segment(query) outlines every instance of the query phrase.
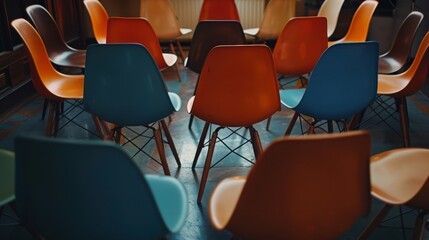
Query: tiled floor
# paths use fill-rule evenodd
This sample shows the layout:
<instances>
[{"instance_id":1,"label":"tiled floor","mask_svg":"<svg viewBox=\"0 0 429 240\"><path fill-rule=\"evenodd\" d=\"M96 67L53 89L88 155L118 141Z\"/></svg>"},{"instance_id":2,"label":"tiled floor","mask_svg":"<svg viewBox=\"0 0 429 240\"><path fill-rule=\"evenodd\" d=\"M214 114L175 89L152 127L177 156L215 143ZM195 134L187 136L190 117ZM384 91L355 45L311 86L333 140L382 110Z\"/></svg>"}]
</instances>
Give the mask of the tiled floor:
<instances>
[{"instance_id":1,"label":"tiled floor","mask_svg":"<svg viewBox=\"0 0 429 240\"><path fill-rule=\"evenodd\" d=\"M197 75L186 69L182 69L183 82L178 82L174 70L168 70L163 74L170 91L178 93L182 99L182 109L173 115L169 127L182 163L182 167L178 168L167 146L166 150L172 175L178 178L184 185L189 197L189 214L184 227L180 232L169 237L169 239L231 239L231 234L225 231L220 232L216 231L210 226L207 216L207 204L209 193L217 182L229 176L246 174L252 165L248 162L240 159L235 155L231 155L210 170L208 181L201 206L196 203L196 199L206 148L203 151L194 172L191 167L192 163L203 124L201 120L195 119L191 129L188 129L189 116L186 110L186 103L193 93ZM28 134L43 135L45 122L40 119L43 100L37 96L27 100L23 106L12 113L1 117L0 132L0 146L9 149L13 149L13 138L19 134ZM429 148L429 100L421 94L417 94L409 99L409 107L411 126L411 138L412 146ZM258 123L256 127L259 132L264 148L275 139L282 136L293 112L287 109L282 109L272 118L270 130L265 130L265 122ZM379 124L368 129L372 135L372 149L374 153L393 148L401 147L401 138L385 125ZM31 239L23 228L19 226L0 226L0 239ZM59 137L85 139L97 139L95 136L73 125L67 125L59 132ZM379 208L381 204L374 199L370 216L362 219L341 239L354 239ZM372 234L371 239L402 239L402 230L393 228L379 228ZM134 159L144 172L162 174L161 166L139 154ZM95 130L89 115L80 115L77 120L86 127ZM219 143L216 147L214 161L222 157L226 150ZM413 212L406 215L406 226L412 226L416 214ZM242 154L252 158L251 152L251 146L246 146L240 150ZM399 228L398 217L388 223ZM229 144L239 144L242 140L235 137ZM1 217L0 223L10 222L7 217ZM125 148L132 154L134 150L131 146ZM405 235L410 238L411 230L406 230ZM298 126L293 133L299 134ZM398 129L399 125L394 124L394 128ZM148 145L150 152L152 145Z\"/></svg>"}]
</instances>

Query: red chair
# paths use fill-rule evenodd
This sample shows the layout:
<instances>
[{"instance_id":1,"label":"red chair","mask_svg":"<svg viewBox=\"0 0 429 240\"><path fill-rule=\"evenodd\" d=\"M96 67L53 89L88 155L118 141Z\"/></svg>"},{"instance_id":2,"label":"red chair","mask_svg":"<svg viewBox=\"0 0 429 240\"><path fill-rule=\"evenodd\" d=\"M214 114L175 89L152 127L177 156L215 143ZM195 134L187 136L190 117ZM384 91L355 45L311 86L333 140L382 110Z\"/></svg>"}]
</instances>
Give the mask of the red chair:
<instances>
[{"instance_id":1,"label":"red chair","mask_svg":"<svg viewBox=\"0 0 429 240\"><path fill-rule=\"evenodd\" d=\"M199 21L208 20L231 20L240 21L240 19L238 11L234 0L204 0L202 7L200 12Z\"/></svg>"}]
</instances>

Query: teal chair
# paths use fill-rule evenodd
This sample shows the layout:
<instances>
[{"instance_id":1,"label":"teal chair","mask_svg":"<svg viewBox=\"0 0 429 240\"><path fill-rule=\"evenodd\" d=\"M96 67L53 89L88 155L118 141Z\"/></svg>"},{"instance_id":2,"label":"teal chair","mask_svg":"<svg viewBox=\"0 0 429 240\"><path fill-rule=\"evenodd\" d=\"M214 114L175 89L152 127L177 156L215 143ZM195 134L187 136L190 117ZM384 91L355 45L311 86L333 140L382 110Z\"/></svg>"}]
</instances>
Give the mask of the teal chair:
<instances>
[{"instance_id":1,"label":"teal chair","mask_svg":"<svg viewBox=\"0 0 429 240\"><path fill-rule=\"evenodd\" d=\"M172 177L143 174L130 157L118 145L108 141L89 141L66 139L51 139L43 137L18 136L15 141L16 163L16 205L17 213L25 226L37 236L47 239L82 239L158 239L180 230L186 219L187 211L187 196L183 186L179 181Z\"/></svg>"},{"instance_id":2,"label":"teal chair","mask_svg":"<svg viewBox=\"0 0 429 240\"><path fill-rule=\"evenodd\" d=\"M103 120L113 124L113 127L106 128L106 138L120 142L122 137L126 138L125 142L135 145L140 151L144 151L143 147L138 146L122 132L124 127L143 126L152 130L165 175L171 175L166 158L161 134L163 130L179 168L181 163L166 123L164 119L180 109L181 105L180 97L174 93L168 92L165 84L157 66L149 51L143 45L134 43L125 44L98 44L88 46L87 53L84 86L84 97L83 102L85 110ZM148 152L146 156L152 156Z\"/></svg>"},{"instance_id":3,"label":"teal chair","mask_svg":"<svg viewBox=\"0 0 429 240\"><path fill-rule=\"evenodd\" d=\"M378 51L378 43L374 42L347 42L333 45L326 50L320 58L309 78L308 88L280 90L280 95L282 104L295 112L284 135L290 135L298 117L307 121L309 125L308 133L313 133L315 129L322 127L321 123L328 122L328 128L323 131L333 132L333 122L342 122L344 126L339 126L340 130L349 130L349 126L350 120L355 114L359 113L375 100L377 93ZM311 116L311 120L307 119Z\"/></svg>"},{"instance_id":4,"label":"teal chair","mask_svg":"<svg viewBox=\"0 0 429 240\"><path fill-rule=\"evenodd\" d=\"M0 149L0 218L3 213L4 207L15 199L15 190L14 186L15 176L15 160L14 153L10 151L4 149Z\"/></svg>"}]
</instances>

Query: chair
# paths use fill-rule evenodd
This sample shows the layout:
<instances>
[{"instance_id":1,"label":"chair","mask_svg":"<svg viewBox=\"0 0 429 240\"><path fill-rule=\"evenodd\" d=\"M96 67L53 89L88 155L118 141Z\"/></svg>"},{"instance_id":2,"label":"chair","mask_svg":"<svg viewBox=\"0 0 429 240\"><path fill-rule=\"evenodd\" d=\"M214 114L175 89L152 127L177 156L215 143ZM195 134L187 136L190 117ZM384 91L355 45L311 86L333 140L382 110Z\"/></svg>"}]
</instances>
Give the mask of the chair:
<instances>
[{"instance_id":1,"label":"chair","mask_svg":"<svg viewBox=\"0 0 429 240\"><path fill-rule=\"evenodd\" d=\"M366 41L367 36L371 20L374 12L378 4L378 1L372 0L364 0L354 14L348 30L344 37L338 40L328 42L329 46L337 43L344 42L362 42Z\"/></svg>"},{"instance_id":2,"label":"chair","mask_svg":"<svg viewBox=\"0 0 429 240\"><path fill-rule=\"evenodd\" d=\"M426 80L426 77L428 73L429 61L429 53L428 49L429 45L429 33L428 31L420 43L420 44L415 57L411 65L403 72L395 74L378 74L378 83L377 94L380 96L385 96L393 98L395 100L393 106L386 106L386 102L378 97L378 102L381 106L385 106L382 111L387 111L388 109L399 112L400 117L401 129L404 147L410 147L409 124L406 97L413 95L422 88Z\"/></svg>"},{"instance_id":3,"label":"chair","mask_svg":"<svg viewBox=\"0 0 429 240\"><path fill-rule=\"evenodd\" d=\"M325 0L320 7L317 16L322 17L326 17L327 21L327 34L328 38L333 34L335 30L337 25L338 19L344 0Z\"/></svg>"},{"instance_id":4,"label":"chair","mask_svg":"<svg viewBox=\"0 0 429 240\"><path fill-rule=\"evenodd\" d=\"M307 80L304 75L309 74L313 69L320 57L326 49L328 44L328 39L326 33L327 23L325 17L292 17L287 23L281 32L274 47L273 56L276 69L281 78L285 76L290 77L298 77L304 84ZM266 129L269 129L271 117L269 118L266 125Z\"/></svg>"},{"instance_id":5,"label":"chair","mask_svg":"<svg viewBox=\"0 0 429 240\"><path fill-rule=\"evenodd\" d=\"M15 199L15 188L14 184L15 180L15 157L14 153L8 150L4 149L0 149L0 216L2 213L3 207L7 204L11 202Z\"/></svg>"},{"instance_id":6,"label":"chair","mask_svg":"<svg viewBox=\"0 0 429 240\"><path fill-rule=\"evenodd\" d=\"M42 39L44 43L48 53L50 60L56 65L63 67L72 67L82 69L85 67L85 63L86 51L82 50L75 49L69 46L64 40L61 34L55 21L49 12L41 5L36 4L27 7L26 9L27 13L34 25Z\"/></svg>"},{"instance_id":7,"label":"chair","mask_svg":"<svg viewBox=\"0 0 429 240\"><path fill-rule=\"evenodd\" d=\"M210 20L231 20L240 21L239 13L238 12L237 7L234 0L204 0L201 9L199 17L199 21Z\"/></svg>"},{"instance_id":8,"label":"chair","mask_svg":"<svg viewBox=\"0 0 429 240\"><path fill-rule=\"evenodd\" d=\"M407 62L409 58L409 54L413 43L414 37L421 22L423 18L423 14L417 11L413 11L405 18L400 27L397 33L394 41L390 49L379 57L379 68L378 72L382 74L391 74L396 72L400 70Z\"/></svg>"},{"instance_id":9,"label":"chair","mask_svg":"<svg viewBox=\"0 0 429 240\"><path fill-rule=\"evenodd\" d=\"M164 70L173 66L174 65L178 77L180 82L182 80L179 67L177 63L177 57L175 54L167 53L163 53L159 42L153 29L150 24L146 19L142 18L133 18L129 17L123 18L116 17L112 17L108 19L107 30L107 35L106 39L107 43L123 43L130 42L139 43L143 45L148 49L155 61L160 71Z\"/></svg>"},{"instance_id":10,"label":"chair","mask_svg":"<svg viewBox=\"0 0 429 240\"><path fill-rule=\"evenodd\" d=\"M295 16L296 8L296 0L270 0L266 6L264 12L263 18L259 27L260 28L255 28L245 29L244 32L246 34L255 37L255 40L260 41L272 40L276 39L286 23L290 18Z\"/></svg>"},{"instance_id":11,"label":"chair","mask_svg":"<svg viewBox=\"0 0 429 240\"><path fill-rule=\"evenodd\" d=\"M422 235L425 224L425 217L428 213L429 209L428 199L429 193L429 173L429 149L415 148L403 148L390 150L377 154L371 157L370 169L371 185L371 193L373 197L382 201L385 205L381 208L379 212L370 222L358 238L361 239L367 239L373 231L380 223L393 206L408 206L420 211L416 220L413 232L413 239L423 239Z\"/></svg>"},{"instance_id":12,"label":"chair","mask_svg":"<svg viewBox=\"0 0 429 240\"><path fill-rule=\"evenodd\" d=\"M129 44L113 44L91 45L87 48L87 54L83 104L86 110L103 120L112 123L114 127L107 129L106 139L114 140L119 143L122 136L121 132L124 127L137 126L142 126L152 130L158 152L163 170L166 175L171 175L166 158L161 133L162 128L178 165L180 168L180 161L172 138L164 119L180 109L181 103L180 97L176 94L167 92L165 84L156 64L148 50L143 45L127 43ZM126 141L132 144L133 138ZM159 127L153 126L155 122Z\"/></svg>"},{"instance_id":13,"label":"chair","mask_svg":"<svg viewBox=\"0 0 429 240\"><path fill-rule=\"evenodd\" d=\"M189 53L184 65L195 73L200 74L203 67L203 65L208 54L213 47L220 45L236 45L245 44L245 38L241 24L237 21L227 20L206 20L198 22L190 45ZM191 128L193 119L193 115L191 115L188 127Z\"/></svg>"},{"instance_id":14,"label":"chair","mask_svg":"<svg viewBox=\"0 0 429 240\"><path fill-rule=\"evenodd\" d=\"M326 120L328 124L328 132L333 132L333 121L343 121L345 126L343 130L348 130L347 124L347 120L367 107L376 98L377 90L378 42L364 42L360 43L347 43L335 44L328 48L320 58L311 74L307 88L303 89L289 89L280 91L281 102L285 106L295 111L287 129L285 135L290 135L298 116L306 115L315 119L309 123L310 125L309 133L313 133L315 128L319 128L322 120Z\"/></svg>"},{"instance_id":15,"label":"chair","mask_svg":"<svg viewBox=\"0 0 429 240\"><path fill-rule=\"evenodd\" d=\"M22 220L25 226L44 239L159 239L173 232L178 232L186 220L187 212L187 197L183 185L177 180L171 177L143 174L139 168L121 148L115 144L96 140L92 141L87 141L68 139L51 139L39 137L26 137L22 136L15 139L16 157L16 202L17 214Z\"/></svg>"},{"instance_id":16,"label":"chair","mask_svg":"<svg viewBox=\"0 0 429 240\"><path fill-rule=\"evenodd\" d=\"M88 11L92 26L93 33L96 40L99 44L104 43L106 43L107 25L107 23L109 16L106 10L101 3L97 0L85 0L83 1L87 10Z\"/></svg>"},{"instance_id":17,"label":"chair","mask_svg":"<svg viewBox=\"0 0 429 240\"><path fill-rule=\"evenodd\" d=\"M70 108L67 110L63 109L64 102L70 100L82 100L83 96L83 75L69 75L61 73L54 69L49 58L47 51L41 38L37 31L33 28L29 22L22 18L14 20L11 24L20 36L26 46L29 58L29 62L31 70L32 82L35 88L40 95L49 101L49 108L48 119L45 130L45 136L55 136L60 128L59 123L60 118L68 119L68 122L73 122L73 119L67 117L67 113L70 112ZM73 109L80 104L78 103L73 103L71 109ZM99 126L96 124L97 130L99 130ZM101 134L100 130L97 134Z\"/></svg>"},{"instance_id":18,"label":"chair","mask_svg":"<svg viewBox=\"0 0 429 240\"><path fill-rule=\"evenodd\" d=\"M339 239L341 235L351 228L358 219L368 214L370 207L370 180L369 175L370 137L369 133L361 131L347 133L311 136L287 137L281 138L270 144L258 159L247 176L237 176L227 178L218 183L211 194L208 206L209 216L211 224L216 230L229 230L233 235L243 239Z\"/></svg>"},{"instance_id":19,"label":"chair","mask_svg":"<svg viewBox=\"0 0 429 240\"><path fill-rule=\"evenodd\" d=\"M249 129L254 153L256 158L262 151L262 148L258 133L253 125L269 117L280 108L280 100L278 92L278 85L273 61L270 49L264 45L224 45L214 47L207 57L202 70L195 95L188 102L188 112L205 121L205 124L198 145L192 168L194 169L198 160L199 155L203 147L209 126L213 124L218 126L211 137L200 185L197 202L200 203L203 195L213 154L219 131L225 127L244 127Z\"/></svg>"},{"instance_id":20,"label":"chair","mask_svg":"<svg viewBox=\"0 0 429 240\"><path fill-rule=\"evenodd\" d=\"M158 38L162 41L168 41L173 54L176 52L174 47L173 42L175 42L179 51L179 54L183 62L185 61L185 57L178 37L185 35L193 31L191 29L185 28L181 28L175 12L169 0L159 0L155 1L151 0L140 0L140 16L145 18L149 21L156 33Z\"/></svg>"}]
</instances>

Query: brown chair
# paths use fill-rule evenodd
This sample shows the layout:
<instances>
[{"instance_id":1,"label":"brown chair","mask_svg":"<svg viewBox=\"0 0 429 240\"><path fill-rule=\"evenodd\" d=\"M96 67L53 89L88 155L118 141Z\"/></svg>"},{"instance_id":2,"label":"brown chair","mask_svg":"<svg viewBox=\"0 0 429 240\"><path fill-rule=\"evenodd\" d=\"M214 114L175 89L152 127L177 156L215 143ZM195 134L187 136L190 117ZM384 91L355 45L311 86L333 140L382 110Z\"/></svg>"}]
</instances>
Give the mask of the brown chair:
<instances>
[{"instance_id":1,"label":"brown chair","mask_svg":"<svg viewBox=\"0 0 429 240\"><path fill-rule=\"evenodd\" d=\"M201 8L199 19L199 21L210 20L231 20L240 21L238 10L234 0L204 0L203 4Z\"/></svg>"},{"instance_id":2,"label":"brown chair","mask_svg":"<svg viewBox=\"0 0 429 240\"><path fill-rule=\"evenodd\" d=\"M66 117L67 110L62 110L64 102L68 100L83 100L83 75L69 75L58 72L53 66L50 60L46 49L40 36L30 23L23 18L14 20L11 24L19 34L27 48L33 84L38 93L43 97L49 101L49 110L48 119L45 130L45 136L55 136L59 129L59 121L61 117ZM97 120L94 118L99 135L101 133L101 129L97 123ZM72 119L68 119L69 121L73 122Z\"/></svg>"},{"instance_id":3,"label":"brown chair","mask_svg":"<svg viewBox=\"0 0 429 240\"><path fill-rule=\"evenodd\" d=\"M206 58L195 94L188 102L188 112L205 121L204 127L199 142L192 167L194 170L204 144L209 127L213 124L218 126L211 136L203 172L201 179L197 202L200 203L203 195L219 131L226 127L244 127L249 129L251 139L245 142L252 142L255 158L262 152L262 147L257 130L252 126L269 117L280 108L279 90L271 51L266 45L254 45L226 45L214 47Z\"/></svg>"},{"instance_id":4,"label":"brown chair","mask_svg":"<svg viewBox=\"0 0 429 240\"><path fill-rule=\"evenodd\" d=\"M366 41L367 36L371 20L374 12L378 4L378 1L372 0L364 0L354 14L348 30L345 36L338 40L328 42L329 46L336 43L343 42L361 42Z\"/></svg>"},{"instance_id":5,"label":"brown chair","mask_svg":"<svg viewBox=\"0 0 429 240\"><path fill-rule=\"evenodd\" d=\"M143 45L148 49L155 61L160 71L170 68L174 65L179 81L183 80L182 79L177 61L177 55L170 53L163 53L160 44L156 35L151 25L146 19L142 18L134 17L136 18L128 17L112 17L108 19L106 43L139 43Z\"/></svg>"},{"instance_id":6,"label":"brown chair","mask_svg":"<svg viewBox=\"0 0 429 240\"><path fill-rule=\"evenodd\" d=\"M191 29L185 28L181 28L177 17L173 7L169 0L140 0L140 16L146 18L150 23L155 31L157 36L161 41L168 41L172 52L177 53L172 42L175 42L179 51L179 55L184 63L185 59L185 56L178 37L185 35L193 31Z\"/></svg>"},{"instance_id":7,"label":"brown chair","mask_svg":"<svg viewBox=\"0 0 429 240\"><path fill-rule=\"evenodd\" d=\"M44 43L47 50L48 55L51 61L56 65L63 67L72 67L77 68L84 69L85 65L86 50L80 50L70 47L64 40L61 34L55 21L49 12L41 5L36 4L27 7L26 9L27 13L34 25L42 39Z\"/></svg>"},{"instance_id":8,"label":"brown chair","mask_svg":"<svg viewBox=\"0 0 429 240\"><path fill-rule=\"evenodd\" d=\"M255 37L255 40L258 41L273 40L277 38L284 26L290 18L295 16L296 6L296 0L270 0L266 6L264 12L263 18L259 27L255 28L245 29L244 32L246 34Z\"/></svg>"},{"instance_id":9,"label":"brown chair","mask_svg":"<svg viewBox=\"0 0 429 240\"><path fill-rule=\"evenodd\" d=\"M88 11L92 26L93 33L96 40L99 44L104 43L106 43L107 25L107 23L109 16L106 10L101 3L97 0L85 0L83 1L87 10Z\"/></svg>"},{"instance_id":10,"label":"brown chair","mask_svg":"<svg viewBox=\"0 0 429 240\"><path fill-rule=\"evenodd\" d=\"M405 18L400 27L397 33L394 41L390 49L379 57L379 63L378 72L382 74L391 74L397 72L406 64L409 59L409 54L413 43L414 37L421 22L423 18L423 14L417 11L413 11Z\"/></svg>"},{"instance_id":11,"label":"brown chair","mask_svg":"<svg viewBox=\"0 0 429 240\"><path fill-rule=\"evenodd\" d=\"M392 111L399 111L401 125L401 129L404 147L410 147L409 123L406 97L413 95L423 87L427 77L429 65L429 32L427 32L420 44L415 57L410 67L403 72L395 74L378 74L378 87L377 92L379 96L385 96L393 98L395 101ZM379 102L381 107L386 105L385 100L381 98L378 98L378 104ZM388 106L381 111L388 111L392 108Z\"/></svg>"},{"instance_id":12,"label":"brown chair","mask_svg":"<svg viewBox=\"0 0 429 240\"><path fill-rule=\"evenodd\" d=\"M367 239L373 231L380 223L392 207L397 206L408 206L420 210L415 223L413 234L413 239L422 239L422 234L425 222L424 218L428 214L429 210L429 149L413 148L403 148L390 150L377 154L371 157L370 169L371 183L371 195L385 203L379 212L364 230L359 237L359 239Z\"/></svg>"},{"instance_id":13,"label":"brown chair","mask_svg":"<svg viewBox=\"0 0 429 240\"><path fill-rule=\"evenodd\" d=\"M337 239L352 227L355 221L369 213L370 205L370 179L369 175L370 143L370 133L362 131L356 131L347 133L312 136L286 137L277 140L270 144L258 159L247 176L237 176L224 179L213 190L210 197L208 208L211 225L218 230L229 230L235 236L245 239Z\"/></svg>"}]
</instances>

